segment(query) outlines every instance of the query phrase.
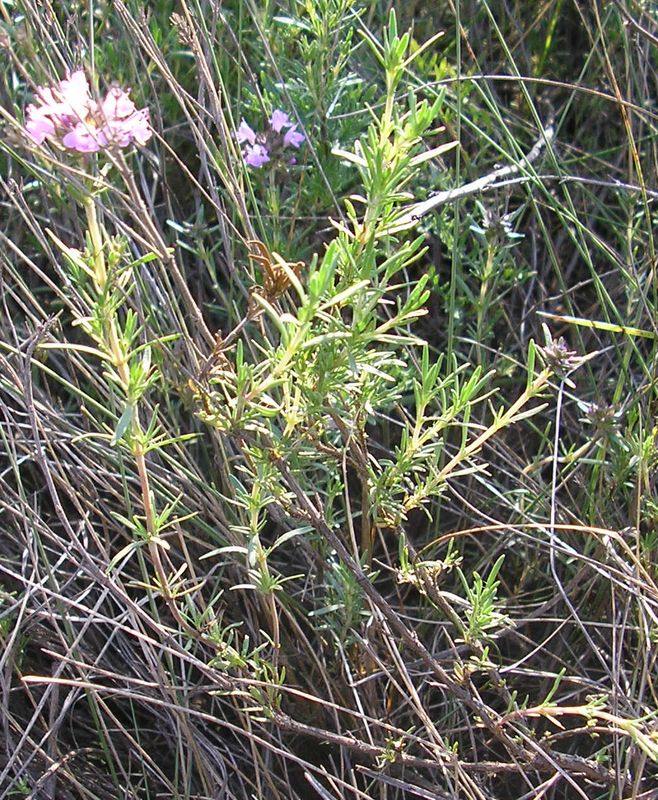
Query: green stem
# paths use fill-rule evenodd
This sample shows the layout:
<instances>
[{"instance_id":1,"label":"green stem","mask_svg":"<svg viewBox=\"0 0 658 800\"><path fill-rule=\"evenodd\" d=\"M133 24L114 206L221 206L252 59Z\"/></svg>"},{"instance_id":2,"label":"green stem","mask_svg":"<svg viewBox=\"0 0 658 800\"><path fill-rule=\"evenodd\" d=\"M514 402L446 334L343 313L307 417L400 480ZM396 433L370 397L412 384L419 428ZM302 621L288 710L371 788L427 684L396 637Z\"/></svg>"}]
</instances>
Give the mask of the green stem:
<instances>
[{"instance_id":1,"label":"green stem","mask_svg":"<svg viewBox=\"0 0 658 800\"><path fill-rule=\"evenodd\" d=\"M428 485L432 489L445 483L453 471L463 462L477 453L484 445L490 439L499 431L514 423L526 404L541 391L548 382L553 372L549 369L545 369L510 407L473 441L458 452L436 475ZM413 495L406 500L404 505L407 510L415 503L416 499Z\"/></svg>"},{"instance_id":2,"label":"green stem","mask_svg":"<svg viewBox=\"0 0 658 800\"><path fill-rule=\"evenodd\" d=\"M146 528L151 556L162 587L167 597L171 594L159 550L159 545L154 541L158 533L155 512L153 506L143 440L143 432L139 417L139 409L135 403L131 424L131 446L139 478ZM93 195L89 193L83 201L92 253L95 285L99 296L107 295L110 289L105 257L103 234L99 220ZM125 350L120 339L117 319L114 311L105 320L103 334L105 347L109 352L112 363L117 371L124 394L128 403L132 403L130 373Z\"/></svg>"}]
</instances>

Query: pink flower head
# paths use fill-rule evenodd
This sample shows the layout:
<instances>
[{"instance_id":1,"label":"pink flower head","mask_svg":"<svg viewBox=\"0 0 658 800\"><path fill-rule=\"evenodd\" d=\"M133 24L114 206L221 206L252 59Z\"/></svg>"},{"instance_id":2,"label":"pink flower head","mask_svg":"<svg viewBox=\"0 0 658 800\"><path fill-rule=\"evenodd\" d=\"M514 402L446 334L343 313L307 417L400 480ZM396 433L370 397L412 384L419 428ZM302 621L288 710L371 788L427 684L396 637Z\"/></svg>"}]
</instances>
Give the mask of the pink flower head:
<instances>
[{"instance_id":1,"label":"pink flower head","mask_svg":"<svg viewBox=\"0 0 658 800\"><path fill-rule=\"evenodd\" d=\"M111 88L101 103L96 102L91 95L89 84L83 71L79 69L53 87L38 87L37 92L38 104L28 105L25 132L37 144L42 144L46 138L50 138L66 148L82 153L95 152L110 146L126 147L133 142L142 145L152 136L149 120L148 108L136 109L127 92L117 88Z\"/></svg>"},{"instance_id":2,"label":"pink flower head","mask_svg":"<svg viewBox=\"0 0 658 800\"><path fill-rule=\"evenodd\" d=\"M83 120L96 103L91 96L88 83L83 71L79 70L72 73L69 78L61 81L56 88L44 87L38 87L37 94L42 103L42 110L59 120L68 122Z\"/></svg>"},{"instance_id":3,"label":"pink flower head","mask_svg":"<svg viewBox=\"0 0 658 800\"><path fill-rule=\"evenodd\" d=\"M83 121L89 114L94 104L90 94L87 81L82 71L75 71L69 78L61 81L56 88L44 87L37 87L37 98L41 104L28 106L27 113L26 131L37 144L41 144L47 136L54 136L59 128L70 128Z\"/></svg>"}]
</instances>

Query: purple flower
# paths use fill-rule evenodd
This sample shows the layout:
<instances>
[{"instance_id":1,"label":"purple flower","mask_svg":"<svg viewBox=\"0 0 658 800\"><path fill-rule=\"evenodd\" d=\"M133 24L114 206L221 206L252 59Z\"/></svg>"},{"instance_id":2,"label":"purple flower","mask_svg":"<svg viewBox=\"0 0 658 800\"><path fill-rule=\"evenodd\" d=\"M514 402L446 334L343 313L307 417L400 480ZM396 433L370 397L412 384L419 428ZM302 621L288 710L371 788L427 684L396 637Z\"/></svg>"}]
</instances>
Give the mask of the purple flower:
<instances>
[{"instance_id":1,"label":"purple flower","mask_svg":"<svg viewBox=\"0 0 658 800\"><path fill-rule=\"evenodd\" d=\"M270 123L273 130L278 133L282 132L284 128L288 128L283 137L283 146L291 146L297 148L305 141L305 137L302 133L297 131L297 125L291 122L288 114L282 111L277 109L273 113L270 119Z\"/></svg>"},{"instance_id":2,"label":"purple flower","mask_svg":"<svg viewBox=\"0 0 658 800\"><path fill-rule=\"evenodd\" d=\"M269 161L271 160L267 148L261 144L254 144L246 146L244 153L245 162L250 166L255 168L259 168Z\"/></svg>"},{"instance_id":3,"label":"purple flower","mask_svg":"<svg viewBox=\"0 0 658 800\"><path fill-rule=\"evenodd\" d=\"M300 132L296 130L296 125L292 125L286 132L284 136L283 141L284 146L291 146L297 149L305 140L305 136Z\"/></svg>"},{"instance_id":4,"label":"purple flower","mask_svg":"<svg viewBox=\"0 0 658 800\"><path fill-rule=\"evenodd\" d=\"M237 131L237 139L240 144L247 142L253 145L256 141L256 135L252 128L242 119Z\"/></svg>"},{"instance_id":5,"label":"purple flower","mask_svg":"<svg viewBox=\"0 0 658 800\"><path fill-rule=\"evenodd\" d=\"M283 111L276 109L273 113L270 119L270 124L272 128L275 132L280 133L283 127L290 126L289 115Z\"/></svg>"},{"instance_id":6,"label":"purple flower","mask_svg":"<svg viewBox=\"0 0 658 800\"><path fill-rule=\"evenodd\" d=\"M143 146L152 136L148 108L137 109L129 97L129 92L116 88L111 88L101 103L96 102L91 95L89 84L83 71L79 69L53 87L38 87L36 95L39 104L28 105L25 132L37 144L41 144L48 137L66 148L83 153L95 152L110 146L126 147L134 142Z\"/></svg>"},{"instance_id":7,"label":"purple flower","mask_svg":"<svg viewBox=\"0 0 658 800\"><path fill-rule=\"evenodd\" d=\"M256 133L243 118L236 132L236 137L239 144L243 145L242 154L248 166L258 168L269 162L279 166L284 164L291 165L296 163L296 159L288 155L285 150L290 147L297 149L304 142L306 137L297 130L296 124L292 123L288 114L279 109L275 109L269 120L269 129L264 132Z\"/></svg>"}]
</instances>

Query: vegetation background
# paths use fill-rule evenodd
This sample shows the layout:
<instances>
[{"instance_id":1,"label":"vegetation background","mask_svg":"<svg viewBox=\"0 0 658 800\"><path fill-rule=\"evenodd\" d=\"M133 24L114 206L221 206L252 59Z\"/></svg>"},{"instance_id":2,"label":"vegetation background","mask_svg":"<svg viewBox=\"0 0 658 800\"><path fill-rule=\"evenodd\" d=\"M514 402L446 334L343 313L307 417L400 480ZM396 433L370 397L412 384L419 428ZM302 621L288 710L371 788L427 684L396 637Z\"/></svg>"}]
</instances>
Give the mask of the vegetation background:
<instances>
[{"instance_id":1,"label":"vegetation background","mask_svg":"<svg viewBox=\"0 0 658 800\"><path fill-rule=\"evenodd\" d=\"M367 0L0 1L0 141L0 798L122 798L539 800L658 797L656 407L657 309L658 9L651 0L448 0L438 3ZM149 109L155 136L143 147L80 156L48 142L36 147L21 129L37 86L50 86L82 67L99 94L116 84ZM260 133L275 109L284 110L306 138L294 156L250 169L235 135L242 119Z\"/></svg>"}]
</instances>

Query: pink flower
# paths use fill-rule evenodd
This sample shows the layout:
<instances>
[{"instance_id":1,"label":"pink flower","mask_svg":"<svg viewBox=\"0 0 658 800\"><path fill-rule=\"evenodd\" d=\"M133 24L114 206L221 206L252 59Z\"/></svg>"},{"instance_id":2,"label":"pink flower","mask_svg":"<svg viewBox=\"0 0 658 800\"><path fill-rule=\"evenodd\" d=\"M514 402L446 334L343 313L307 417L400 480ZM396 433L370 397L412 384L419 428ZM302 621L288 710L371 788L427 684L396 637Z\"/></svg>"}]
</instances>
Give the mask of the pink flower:
<instances>
[{"instance_id":1,"label":"pink flower","mask_svg":"<svg viewBox=\"0 0 658 800\"><path fill-rule=\"evenodd\" d=\"M37 104L28 105L25 132L37 144L42 144L47 137L65 147L80 153L96 152L103 148L112 146L125 147L133 142L144 145L152 135L147 108L137 110L128 93L116 87L110 89L101 103L96 102L91 95L89 84L83 71L79 69L53 87L37 87Z\"/></svg>"},{"instance_id":2,"label":"pink flower","mask_svg":"<svg viewBox=\"0 0 658 800\"><path fill-rule=\"evenodd\" d=\"M100 135L98 129L92 129L87 123L81 122L70 129L68 133L64 134L61 139L61 143L67 148L81 153L96 152L101 149Z\"/></svg>"},{"instance_id":3,"label":"pink flower","mask_svg":"<svg viewBox=\"0 0 658 800\"><path fill-rule=\"evenodd\" d=\"M149 113L147 108L137 109L126 91L116 88L111 88L101 106L101 110L105 123L100 130L99 139L103 145L115 144L121 147L126 147L133 141L140 145L144 145L153 134L149 124Z\"/></svg>"},{"instance_id":4,"label":"pink flower","mask_svg":"<svg viewBox=\"0 0 658 800\"><path fill-rule=\"evenodd\" d=\"M124 119L129 117L136 112L135 105L129 97L129 93L116 87L112 87L108 92L101 105L102 112L106 119L115 119L119 118Z\"/></svg>"},{"instance_id":5,"label":"pink flower","mask_svg":"<svg viewBox=\"0 0 658 800\"><path fill-rule=\"evenodd\" d=\"M39 108L32 105L27 108L28 118L25 127L26 132L33 141L37 144L42 144L46 137L55 135L56 129L53 121L43 108Z\"/></svg>"}]
</instances>

